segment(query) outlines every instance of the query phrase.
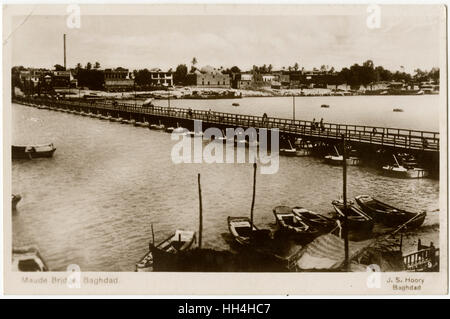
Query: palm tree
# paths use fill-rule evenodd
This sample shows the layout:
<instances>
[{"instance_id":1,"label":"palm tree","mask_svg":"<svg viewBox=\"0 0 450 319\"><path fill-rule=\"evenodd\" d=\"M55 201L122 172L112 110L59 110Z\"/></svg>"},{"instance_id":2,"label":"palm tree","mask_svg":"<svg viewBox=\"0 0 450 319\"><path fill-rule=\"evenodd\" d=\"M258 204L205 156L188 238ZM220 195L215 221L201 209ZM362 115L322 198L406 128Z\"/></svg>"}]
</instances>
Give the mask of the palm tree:
<instances>
[{"instance_id":1,"label":"palm tree","mask_svg":"<svg viewBox=\"0 0 450 319\"><path fill-rule=\"evenodd\" d=\"M294 65L294 70L297 71L298 71L299 67L299 64L296 62Z\"/></svg>"}]
</instances>

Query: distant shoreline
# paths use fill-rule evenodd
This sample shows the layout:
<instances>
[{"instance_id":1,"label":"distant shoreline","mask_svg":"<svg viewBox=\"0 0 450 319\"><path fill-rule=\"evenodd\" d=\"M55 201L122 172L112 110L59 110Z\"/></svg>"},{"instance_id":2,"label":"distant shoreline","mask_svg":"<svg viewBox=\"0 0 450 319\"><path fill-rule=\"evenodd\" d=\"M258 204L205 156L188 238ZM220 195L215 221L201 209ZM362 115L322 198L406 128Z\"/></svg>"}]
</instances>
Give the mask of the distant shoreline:
<instances>
[{"instance_id":1,"label":"distant shoreline","mask_svg":"<svg viewBox=\"0 0 450 319\"><path fill-rule=\"evenodd\" d=\"M115 92L111 92L83 89L66 89L56 90L60 94L71 94L66 97L83 98L85 95L102 97L108 99L126 100L135 99L144 100L149 98L153 98L158 100L177 99L205 100L226 99L232 100L236 99L254 97L334 97L365 96L411 96L434 95L439 95L439 92L432 94L419 94L415 91L410 91L388 92L381 94L380 90L367 92L351 92L347 91L341 92L334 92L329 89L269 89L259 90L237 89L215 88L179 87L168 90ZM231 94L237 95L235 97L227 95Z\"/></svg>"}]
</instances>

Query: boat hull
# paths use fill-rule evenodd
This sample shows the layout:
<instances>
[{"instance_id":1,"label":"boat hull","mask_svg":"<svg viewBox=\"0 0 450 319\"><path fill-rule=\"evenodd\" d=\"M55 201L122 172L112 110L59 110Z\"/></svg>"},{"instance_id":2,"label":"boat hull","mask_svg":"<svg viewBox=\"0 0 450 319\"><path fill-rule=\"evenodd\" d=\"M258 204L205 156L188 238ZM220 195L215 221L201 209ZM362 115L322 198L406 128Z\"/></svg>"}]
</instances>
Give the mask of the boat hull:
<instances>
[{"instance_id":1,"label":"boat hull","mask_svg":"<svg viewBox=\"0 0 450 319\"><path fill-rule=\"evenodd\" d=\"M343 159L332 156L326 156L325 158L325 162L328 164L335 165L343 165ZM356 166L360 165L361 161L359 158L353 157L349 157L351 158L347 158L346 161L347 166Z\"/></svg>"},{"instance_id":2,"label":"boat hull","mask_svg":"<svg viewBox=\"0 0 450 319\"><path fill-rule=\"evenodd\" d=\"M175 233L157 245L150 244L148 253L136 264L136 272L144 272L157 271L163 269L171 270L176 270L177 266L174 261L179 252L190 250L195 240L195 232L189 231L177 230Z\"/></svg>"},{"instance_id":3,"label":"boat hull","mask_svg":"<svg viewBox=\"0 0 450 319\"><path fill-rule=\"evenodd\" d=\"M293 212L291 207L285 206L278 206L273 209L273 213L275 217L279 230L278 235L281 234L292 238L302 243L306 243L311 241L315 238L321 234L321 232L319 229L307 224L307 222L302 220L301 217L296 216Z\"/></svg>"},{"instance_id":4,"label":"boat hull","mask_svg":"<svg viewBox=\"0 0 450 319\"><path fill-rule=\"evenodd\" d=\"M407 225L408 228L415 228L420 227L423 223L426 217L426 212L419 213L415 213L402 210L381 202L368 196L360 195L355 198L357 203L365 213L372 217L375 221L383 224L389 227L396 227L410 221Z\"/></svg>"},{"instance_id":5,"label":"boat hull","mask_svg":"<svg viewBox=\"0 0 450 319\"><path fill-rule=\"evenodd\" d=\"M361 235L369 234L372 232L374 225L374 220L367 214L352 204L347 204L347 215L348 231ZM338 218L342 223L345 219L345 209L342 204L337 202L338 201L333 201L332 205L337 215Z\"/></svg>"},{"instance_id":6,"label":"boat hull","mask_svg":"<svg viewBox=\"0 0 450 319\"><path fill-rule=\"evenodd\" d=\"M409 179L415 179L428 177L429 173L428 170L415 168L416 169L410 169L403 171L395 170L388 166L384 166L383 168L383 172L387 175L391 177Z\"/></svg>"},{"instance_id":7,"label":"boat hull","mask_svg":"<svg viewBox=\"0 0 450 319\"><path fill-rule=\"evenodd\" d=\"M43 158L51 158L56 150L54 147L49 145L44 148L40 146L12 146L12 159L22 159Z\"/></svg>"}]
</instances>

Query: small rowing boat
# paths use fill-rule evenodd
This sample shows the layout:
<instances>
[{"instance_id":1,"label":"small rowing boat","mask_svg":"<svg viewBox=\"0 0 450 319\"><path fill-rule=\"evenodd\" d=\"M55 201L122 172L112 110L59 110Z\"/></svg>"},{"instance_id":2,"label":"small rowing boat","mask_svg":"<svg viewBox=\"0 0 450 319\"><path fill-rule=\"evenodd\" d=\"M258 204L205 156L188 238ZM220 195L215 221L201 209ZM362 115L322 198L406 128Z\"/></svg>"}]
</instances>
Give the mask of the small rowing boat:
<instances>
[{"instance_id":1,"label":"small rowing boat","mask_svg":"<svg viewBox=\"0 0 450 319\"><path fill-rule=\"evenodd\" d=\"M38 249L35 247L29 246L31 247L13 248L12 257L12 271L31 272L44 272L49 270L45 262L40 254Z\"/></svg>"},{"instance_id":2,"label":"small rowing boat","mask_svg":"<svg viewBox=\"0 0 450 319\"><path fill-rule=\"evenodd\" d=\"M332 219L302 207L294 207L292 210L294 214L300 218L304 221L309 225L318 229L321 233L325 233L330 231L336 227L336 221Z\"/></svg>"},{"instance_id":3,"label":"small rowing boat","mask_svg":"<svg viewBox=\"0 0 450 319\"><path fill-rule=\"evenodd\" d=\"M265 239L269 238L270 234L270 230L262 230L258 229L255 225L251 226L251 220L247 217L236 217L228 216L227 221L229 230L235 241L241 245L251 245L254 239L265 238Z\"/></svg>"},{"instance_id":4,"label":"small rowing boat","mask_svg":"<svg viewBox=\"0 0 450 319\"><path fill-rule=\"evenodd\" d=\"M17 194L12 194L12 209L15 210L19 201L21 200L21 195Z\"/></svg>"},{"instance_id":5,"label":"small rowing boat","mask_svg":"<svg viewBox=\"0 0 450 319\"><path fill-rule=\"evenodd\" d=\"M357 207L351 202L346 203L348 204L344 208L343 201L339 200L333 200L332 204L335 211L339 220L344 220L347 214L348 227L349 231L352 231L360 233L371 233L374 225L374 222L372 218Z\"/></svg>"},{"instance_id":6,"label":"small rowing boat","mask_svg":"<svg viewBox=\"0 0 450 319\"><path fill-rule=\"evenodd\" d=\"M334 148L337 155L328 155L324 157L326 163L333 165L342 165L343 163L343 155L340 155L335 145ZM351 151L349 155L346 159L346 164L350 166L355 166L359 165L361 161L359 157L356 156L355 152Z\"/></svg>"},{"instance_id":7,"label":"small rowing boat","mask_svg":"<svg viewBox=\"0 0 450 319\"><path fill-rule=\"evenodd\" d=\"M426 212L416 213L397 208L382 202L368 195L360 195L355 197L356 202L361 208L364 212L370 216L377 222L382 223L387 226L394 227L401 225L408 222L408 228L416 228L422 225L424 221L426 216Z\"/></svg>"},{"instance_id":8,"label":"small rowing boat","mask_svg":"<svg viewBox=\"0 0 450 319\"><path fill-rule=\"evenodd\" d=\"M319 229L308 224L301 214L295 214L292 208L287 206L278 206L273 209L273 213L275 217L278 226L281 231L285 233L294 237L298 240L302 242L307 242L311 241L321 233Z\"/></svg>"},{"instance_id":9,"label":"small rowing boat","mask_svg":"<svg viewBox=\"0 0 450 319\"><path fill-rule=\"evenodd\" d=\"M149 245L149 252L145 254L145 255L136 265L136 272L145 272L152 271L155 263L157 263L158 256L164 253L172 254L176 254L179 252L189 250L192 246L196 238L194 231L176 230L175 233L170 236L159 244L155 246L151 243Z\"/></svg>"},{"instance_id":10,"label":"small rowing boat","mask_svg":"<svg viewBox=\"0 0 450 319\"><path fill-rule=\"evenodd\" d=\"M12 145L12 159L22 159L43 158L47 158L52 157L56 149L52 142L48 144L28 146L18 146Z\"/></svg>"}]
</instances>

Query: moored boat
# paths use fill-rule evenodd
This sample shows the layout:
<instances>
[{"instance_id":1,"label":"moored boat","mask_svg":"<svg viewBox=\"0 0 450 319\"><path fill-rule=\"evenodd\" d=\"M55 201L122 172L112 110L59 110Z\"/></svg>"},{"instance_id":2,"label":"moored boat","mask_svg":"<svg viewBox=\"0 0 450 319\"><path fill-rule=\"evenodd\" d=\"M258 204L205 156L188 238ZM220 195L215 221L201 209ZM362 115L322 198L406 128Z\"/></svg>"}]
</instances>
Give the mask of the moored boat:
<instances>
[{"instance_id":1,"label":"moored boat","mask_svg":"<svg viewBox=\"0 0 450 319\"><path fill-rule=\"evenodd\" d=\"M31 247L13 248L12 254L12 271L31 272L40 272L49 271L48 267L40 254L38 249L35 247L29 246Z\"/></svg>"},{"instance_id":2,"label":"moored boat","mask_svg":"<svg viewBox=\"0 0 450 319\"><path fill-rule=\"evenodd\" d=\"M203 132L199 131L201 132L188 131L187 133L186 131L186 136L195 138L202 137L203 137Z\"/></svg>"},{"instance_id":3,"label":"moored boat","mask_svg":"<svg viewBox=\"0 0 450 319\"><path fill-rule=\"evenodd\" d=\"M344 206L342 201L336 200L332 202L332 204L335 211L339 220L343 220L347 214L348 227L349 231L352 231L360 233L369 233L373 230L374 223L373 219L352 203L350 202L347 203L346 207Z\"/></svg>"},{"instance_id":4,"label":"moored boat","mask_svg":"<svg viewBox=\"0 0 450 319\"><path fill-rule=\"evenodd\" d=\"M389 164L382 167L383 172L387 175L394 177L401 178L423 178L428 176L429 174L428 170L424 169L425 168L418 167L418 163L414 159L410 160L404 160L400 164L395 155L393 155L395 162L394 164Z\"/></svg>"},{"instance_id":5,"label":"moored boat","mask_svg":"<svg viewBox=\"0 0 450 319\"><path fill-rule=\"evenodd\" d=\"M407 227L410 228L416 228L422 225L424 221L426 216L426 212L416 213L397 208L388 204L382 202L368 195L360 195L355 197L356 202L361 208L364 212L370 216L377 222L383 223L384 225L392 227L398 226L408 222Z\"/></svg>"},{"instance_id":6,"label":"moored boat","mask_svg":"<svg viewBox=\"0 0 450 319\"><path fill-rule=\"evenodd\" d=\"M321 233L325 233L330 231L336 227L336 220L327 217L320 214L304 208L302 207L294 207L292 210L294 214L303 220L307 224L318 229Z\"/></svg>"},{"instance_id":7,"label":"moored boat","mask_svg":"<svg viewBox=\"0 0 450 319\"><path fill-rule=\"evenodd\" d=\"M251 227L251 220L247 217L236 217L228 216L227 221L229 230L235 241L241 245L248 245L252 244L253 239L257 239L261 237L269 238L270 230L261 230L257 228L254 224Z\"/></svg>"},{"instance_id":8,"label":"moored boat","mask_svg":"<svg viewBox=\"0 0 450 319\"><path fill-rule=\"evenodd\" d=\"M48 144L41 145L25 146L18 146L12 145L12 159L27 159L47 157L52 157L56 149L52 143Z\"/></svg>"},{"instance_id":9,"label":"moored boat","mask_svg":"<svg viewBox=\"0 0 450 319\"><path fill-rule=\"evenodd\" d=\"M336 147L334 147L335 150L337 155L328 155L324 157L326 163L333 165L342 165L343 163L343 155L340 155ZM356 156L355 152L351 151L349 155L346 158L346 164L349 166L355 166L359 165L361 161L359 157L357 156Z\"/></svg>"},{"instance_id":10,"label":"moored boat","mask_svg":"<svg viewBox=\"0 0 450 319\"><path fill-rule=\"evenodd\" d=\"M162 125L160 121L159 124L153 124L149 125L149 129L156 130L165 130L165 127L163 123Z\"/></svg>"},{"instance_id":11,"label":"moored boat","mask_svg":"<svg viewBox=\"0 0 450 319\"><path fill-rule=\"evenodd\" d=\"M290 235L303 242L311 241L316 237L320 235L320 230L312 225L307 224L300 214L298 215L294 213L292 208L287 206L278 206L273 209L273 213L275 217L277 225L281 231Z\"/></svg>"},{"instance_id":12,"label":"moored boat","mask_svg":"<svg viewBox=\"0 0 450 319\"><path fill-rule=\"evenodd\" d=\"M172 131L172 133L179 134L185 134L188 130L186 128L180 127L176 127L178 128L174 128Z\"/></svg>"},{"instance_id":13,"label":"moored boat","mask_svg":"<svg viewBox=\"0 0 450 319\"><path fill-rule=\"evenodd\" d=\"M159 244L155 246L151 243L149 245L149 251L145 255L136 265L136 272L145 272L152 271L156 259L159 252L163 253L176 254L179 252L184 251L191 249L193 244L196 239L195 232L193 231L180 230L176 230L175 233L170 236Z\"/></svg>"},{"instance_id":14,"label":"moored boat","mask_svg":"<svg viewBox=\"0 0 450 319\"><path fill-rule=\"evenodd\" d=\"M280 155L289 156L296 156L297 154L297 150L294 148L281 148L279 149L279 153Z\"/></svg>"},{"instance_id":15,"label":"moored boat","mask_svg":"<svg viewBox=\"0 0 450 319\"><path fill-rule=\"evenodd\" d=\"M12 194L12 209L15 210L19 201L21 200L21 195L19 194Z\"/></svg>"}]
</instances>

